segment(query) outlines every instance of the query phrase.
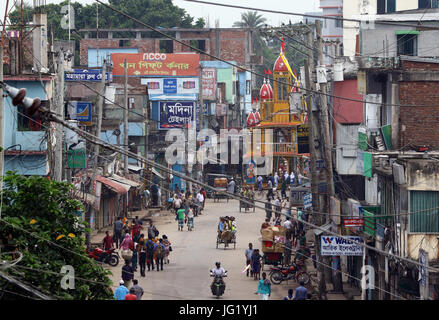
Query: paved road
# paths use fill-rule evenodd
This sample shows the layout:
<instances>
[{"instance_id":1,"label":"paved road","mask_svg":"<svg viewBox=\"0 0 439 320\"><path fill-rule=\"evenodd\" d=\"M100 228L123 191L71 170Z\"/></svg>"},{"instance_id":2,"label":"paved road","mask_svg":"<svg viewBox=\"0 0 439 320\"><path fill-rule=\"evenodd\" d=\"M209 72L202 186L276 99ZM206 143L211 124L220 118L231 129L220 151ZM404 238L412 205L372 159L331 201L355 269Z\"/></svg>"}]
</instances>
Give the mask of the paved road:
<instances>
[{"instance_id":1,"label":"paved road","mask_svg":"<svg viewBox=\"0 0 439 320\"><path fill-rule=\"evenodd\" d=\"M153 221L162 235L167 235L172 244L173 250L170 256L170 265L164 265L164 271L148 271L145 278L140 277L140 271L136 272L135 278L139 279L139 284L146 290L142 300L161 300L172 299L202 300L217 299L211 295L210 289L211 279L209 275L209 270L214 267L216 261L220 261L222 265L228 272L228 278L226 278L226 291L221 299L230 300L249 300L260 299L255 293L257 286L257 282L241 272L245 265L244 252L249 242L253 243L254 248L260 248L259 233L260 227L265 218L265 213L262 209L258 209L254 212L240 213L237 200L221 200L215 203L209 198L202 216L195 217L195 230L190 232L186 230L178 232L177 223L172 215L153 217ZM231 247L225 250L223 245L216 249L216 233L219 216L235 216L237 223L237 239L236 250ZM271 299L281 299L290 287L294 288L298 285L291 281L288 285L272 285L273 292ZM120 281L122 263L111 269L113 273L113 280L116 285Z\"/></svg>"}]
</instances>

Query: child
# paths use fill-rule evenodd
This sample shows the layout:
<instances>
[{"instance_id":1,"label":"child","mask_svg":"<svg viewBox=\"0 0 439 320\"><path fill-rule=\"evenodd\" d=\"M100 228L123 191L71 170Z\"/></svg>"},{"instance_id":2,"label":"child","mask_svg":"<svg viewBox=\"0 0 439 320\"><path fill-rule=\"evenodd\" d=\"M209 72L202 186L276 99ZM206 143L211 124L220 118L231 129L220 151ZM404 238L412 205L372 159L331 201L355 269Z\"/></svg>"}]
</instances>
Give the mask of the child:
<instances>
[{"instance_id":1,"label":"child","mask_svg":"<svg viewBox=\"0 0 439 320\"><path fill-rule=\"evenodd\" d=\"M261 257L259 253L259 249L255 249L251 258L251 260L252 272L254 276L254 280L256 280L260 279L261 260L262 257Z\"/></svg>"}]
</instances>

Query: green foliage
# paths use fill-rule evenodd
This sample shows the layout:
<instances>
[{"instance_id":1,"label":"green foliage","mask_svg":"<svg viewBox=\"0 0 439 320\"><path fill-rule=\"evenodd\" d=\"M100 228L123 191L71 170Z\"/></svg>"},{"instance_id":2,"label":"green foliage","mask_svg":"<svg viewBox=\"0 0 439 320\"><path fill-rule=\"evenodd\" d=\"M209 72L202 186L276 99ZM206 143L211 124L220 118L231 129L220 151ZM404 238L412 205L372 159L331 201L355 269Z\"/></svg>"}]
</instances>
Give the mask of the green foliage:
<instances>
[{"instance_id":1,"label":"green foliage","mask_svg":"<svg viewBox=\"0 0 439 320\"><path fill-rule=\"evenodd\" d=\"M194 22L194 17L191 16L183 9L173 5L172 0L109 0L109 4L115 8L153 27L160 27L203 28L205 24L204 19L200 18ZM97 10L99 15L99 28L144 28L143 26L130 19L102 5L94 3L83 5L77 2L70 2L75 11L75 28L76 32L84 28L96 28ZM48 28L53 31L55 40L68 40L68 30L61 28L61 21L65 15L61 13L61 8L69 2L65 1L58 4L47 4L43 10L47 14ZM28 23L32 21L33 8L29 5L25 5L23 10L24 22ZM13 25L20 23L20 8L16 8L16 10L11 13L10 18ZM81 38L73 32L71 36L73 40L78 40Z\"/></svg>"},{"instance_id":2,"label":"green foliage","mask_svg":"<svg viewBox=\"0 0 439 320\"><path fill-rule=\"evenodd\" d=\"M28 178L9 171L4 178L2 217L7 223L0 221L0 235L11 236L19 251L23 254L23 258L16 267L5 270L25 282L34 285L42 292L60 299L88 300L95 299L112 299L110 273L86 255L83 235L86 230L87 225L78 218L77 212L80 202L69 197L68 193L72 186L66 183L53 181L43 177L32 176ZM61 268L66 265L71 265L75 271L75 289L65 290L61 288L61 280L64 274L60 274ZM16 275L13 270L19 270L20 276ZM65 236L57 239L60 235ZM45 270L46 272L36 270Z\"/></svg>"}]
</instances>

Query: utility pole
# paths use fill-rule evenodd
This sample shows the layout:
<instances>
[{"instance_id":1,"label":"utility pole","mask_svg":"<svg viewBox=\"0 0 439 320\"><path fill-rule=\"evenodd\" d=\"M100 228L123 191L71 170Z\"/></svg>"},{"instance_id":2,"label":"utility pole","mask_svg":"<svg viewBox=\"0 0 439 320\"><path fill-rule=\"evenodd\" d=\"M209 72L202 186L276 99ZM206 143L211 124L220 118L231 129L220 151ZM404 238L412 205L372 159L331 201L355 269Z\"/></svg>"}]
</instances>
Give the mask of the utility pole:
<instances>
[{"instance_id":1,"label":"utility pole","mask_svg":"<svg viewBox=\"0 0 439 320\"><path fill-rule=\"evenodd\" d=\"M320 148L315 146L315 140L319 140L319 126L318 115L313 113L312 106L311 92L307 92L306 98L309 132L310 165L311 173L312 208L313 212L312 215L314 224L321 226L323 218L320 214L320 202L318 190L319 174L317 171L317 158L321 157L320 153ZM324 268L322 258L320 254L320 237L316 235L315 240L316 260L319 279L318 286L319 298L326 300L326 282ZM309 58L305 62L305 75L306 89L315 90L315 85L311 79L314 69L314 52L312 49L308 49ZM314 48L312 29L307 31L307 43L309 48Z\"/></svg>"},{"instance_id":2,"label":"utility pole","mask_svg":"<svg viewBox=\"0 0 439 320\"><path fill-rule=\"evenodd\" d=\"M328 192L324 207L323 212L330 213L330 201L335 195L332 161L332 145L330 137L327 96L327 82L325 81L320 84L321 100L321 123L324 147L324 156L326 172L326 177ZM318 49L318 57L319 67L324 67L323 56L323 46L320 20L316 20L316 26ZM336 276L333 282L334 286L334 291L339 292L343 290L342 287L341 276L340 272L336 272ZM332 264L332 261L327 261L327 264ZM332 274L328 272L328 278ZM328 215L327 223L330 220Z\"/></svg>"},{"instance_id":3,"label":"utility pole","mask_svg":"<svg viewBox=\"0 0 439 320\"><path fill-rule=\"evenodd\" d=\"M102 119L105 90L106 62L104 58L102 69L102 76L100 88L100 94L98 97L98 101L95 109L96 111L96 125L95 136L100 138L100 134L102 125ZM89 193L94 195L94 182L96 178L98 167L99 145L95 144L94 148L93 161L93 169L92 176L89 188ZM93 206L90 206L90 211L88 217L88 223L90 226L91 219L91 215L94 214L94 210ZM87 232L86 239L87 244L90 244L90 234Z\"/></svg>"},{"instance_id":4,"label":"utility pole","mask_svg":"<svg viewBox=\"0 0 439 320\"><path fill-rule=\"evenodd\" d=\"M127 66L127 62L125 58L124 61L124 76L125 80L124 85L124 104L125 108L123 112L124 124L124 148L127 153L128 149L128 94L127 89L128 85ZM124 175L127 176L128 174L128 157L126 154L124 157Z\"/></svg>"},{"instance_id":5,"label":"utility pole","mask_svg":"<svg viewBox=\"0 0 439 320\"><path fill-rule=\"evenodd\" d=\"M62 50L58 50L58 55L56 60L57 70L57 80L55 84L54 111L61 119L64 119L64 54ZM63 126L55 122L55 136L54 159L54 164L53 169L52 176L55 181L62 181L63 169L63 154L64 150L63 137Z\"/></svg>"},{"instance_id":6,"label":"utility pole","mask_svg":"<svg viewBox=\"0 0 439 320\"><path fill-rule=\"evenodd\" d=\"M4 110L3 101L3 89L1 85L0 87L0 146L2 149L0 152L1 153L0 158L0 175L3 176L4 172L4 153L3 122L3 108ZM0 41L0 80L2 83L3 79L3 43L4 42ZM3 183L0 183L0 193L2 190Z\"/></svg>"}]
</instances>

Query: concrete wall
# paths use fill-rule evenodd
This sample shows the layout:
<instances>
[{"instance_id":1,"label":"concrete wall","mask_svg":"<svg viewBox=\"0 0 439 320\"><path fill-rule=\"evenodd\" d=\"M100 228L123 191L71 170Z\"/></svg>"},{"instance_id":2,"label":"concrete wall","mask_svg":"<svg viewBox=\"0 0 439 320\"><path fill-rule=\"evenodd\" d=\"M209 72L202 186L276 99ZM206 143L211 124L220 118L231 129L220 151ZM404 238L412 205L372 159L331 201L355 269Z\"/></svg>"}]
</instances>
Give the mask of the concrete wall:
<instances>
[{"instance_id":1,"label":"concrete wall","mask_svg":"<svg viewBox=\"0 0 439 320\"><path fill-rule=\"evenodd\" d=\"M429 261L435 260L439 258L439 252L438 248L439 242L437 235L415 234L408 234L407 242L408 248L408 254L409 252L408 258L418 261L419 259L419 250L422 249L428 253Z\"/></svg>"},{"instance_id":2,"label":"concrete wall","mask_svg":"<svg viewBox=\"0 0 439 320\"><path fill-rule=\"evenodd\" d=\"M424 160L418 159L415 161L408 161L406 168L406 172L407 190L414 191L414 190L421 191L439 191L439 162L432 160Z\"/></svg>"}]
</instances>

